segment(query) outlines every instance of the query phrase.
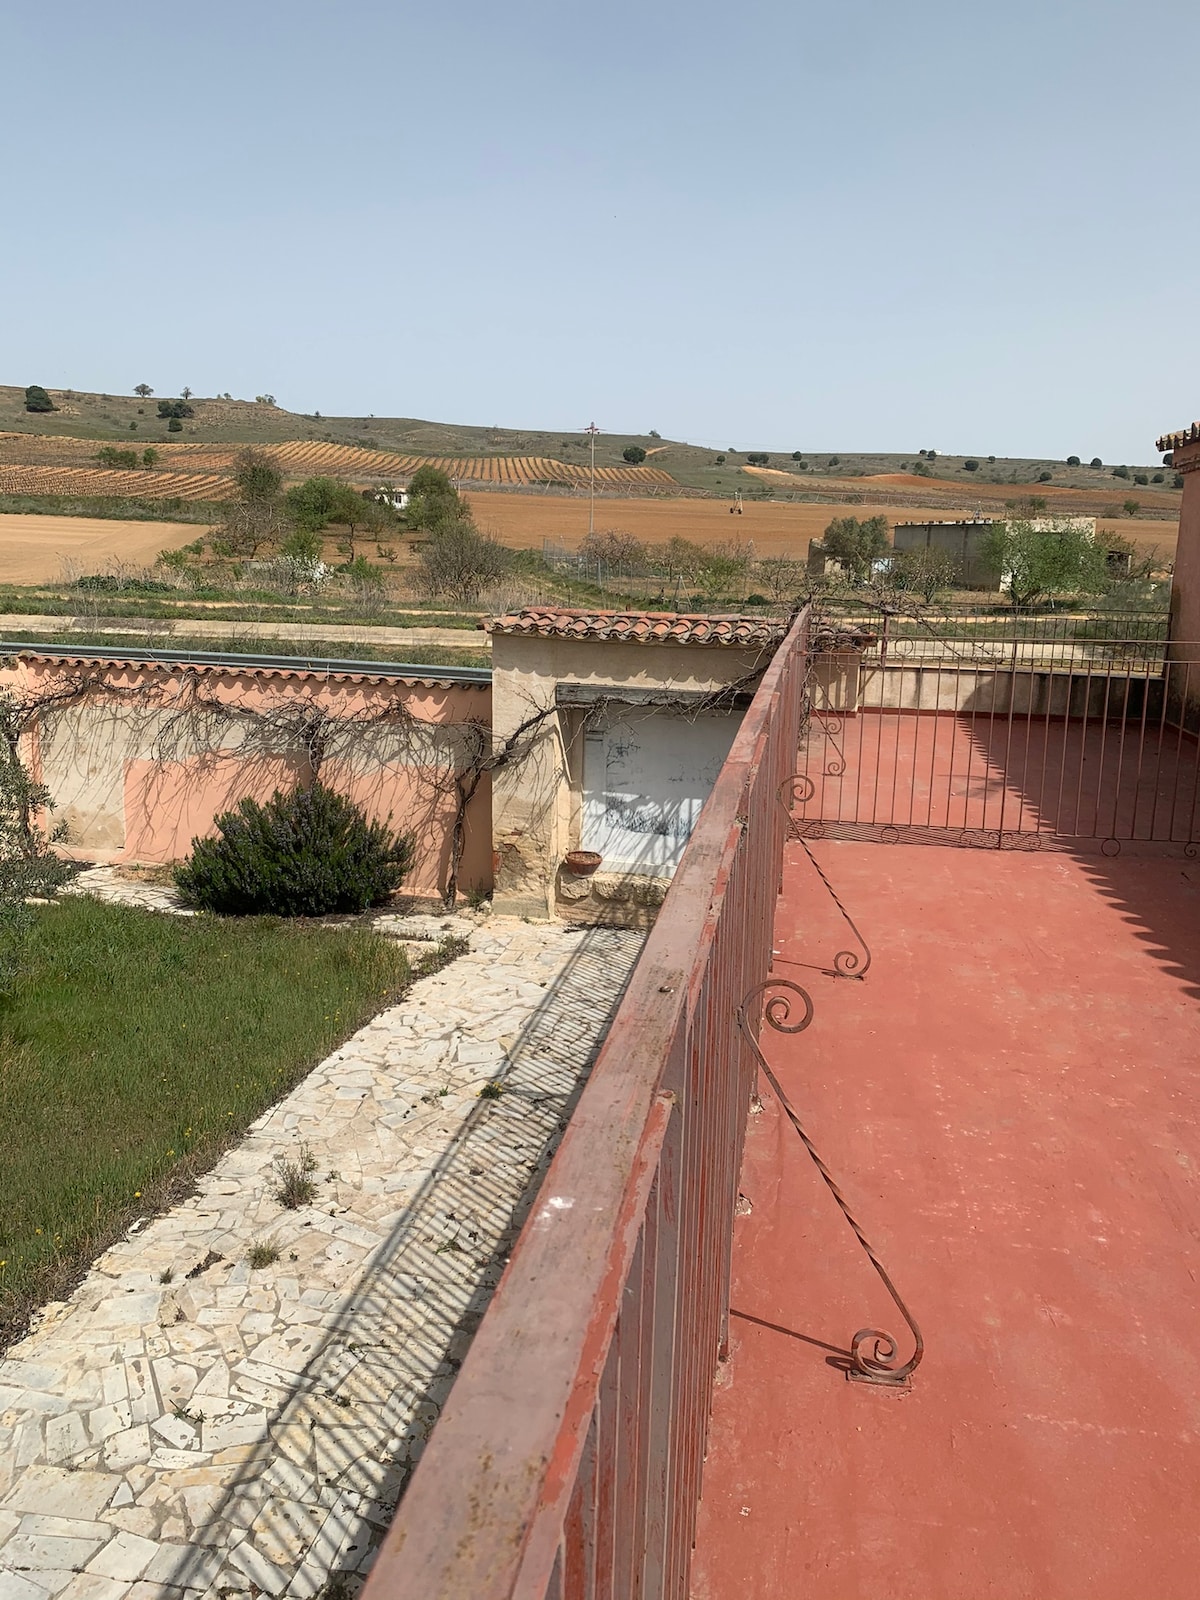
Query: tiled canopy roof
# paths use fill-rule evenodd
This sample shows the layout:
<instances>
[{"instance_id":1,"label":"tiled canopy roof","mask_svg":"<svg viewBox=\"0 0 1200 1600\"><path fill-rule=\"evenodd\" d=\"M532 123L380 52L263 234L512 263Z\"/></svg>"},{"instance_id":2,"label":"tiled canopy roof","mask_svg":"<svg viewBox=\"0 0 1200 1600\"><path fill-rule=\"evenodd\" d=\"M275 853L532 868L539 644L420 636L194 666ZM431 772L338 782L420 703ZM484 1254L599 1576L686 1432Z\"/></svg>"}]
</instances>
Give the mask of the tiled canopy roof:
<instances>
[{"instance_id":1,"label":"tiled canopy roof","mask_svg":"<svg viewBox=\"0 0 1200 1600\"><path fill-rule=\"evenodd\" d=\"M368 670L325 669L298 664L295 668L231 661L227 663L160 661L122 657L118 654L99 656L73 654L67 646L60 651L50 648L16 645L3 652L7 659L26 659L69 667L139 671L152 670L176 675L189 674L277 679L304 679L370 685L404 685L431 689L490 688L489 682L463 682L456 679L419 675L376 674Z\"/></svg>"},{"instance_id":2,"label":"tiled canopy roof","mask_svg":"<svg viewBox=\"0 0 1200 1600\"><path fill-rule=\"evenodd\" d=\"M1172 451L1200 440L1200 422L1193 422L1190 428L1173 433L1165 435L1158 439L1156 447L1159 451Z\"/></svg>"},{"instance_id":3,"label":"tiled canopy roof","mask_svg":"<svg viewBox=\"0 0 1200 1600\"><path fill-rule=\"evenodd\" d=\"M661 644L776 648L786 632L783 622L739 615L690 615L638 611L622 612L543 607L530 607L518 612L493 618L481 624L488 632L497 634Z\"/></svg>"}]
</instances>

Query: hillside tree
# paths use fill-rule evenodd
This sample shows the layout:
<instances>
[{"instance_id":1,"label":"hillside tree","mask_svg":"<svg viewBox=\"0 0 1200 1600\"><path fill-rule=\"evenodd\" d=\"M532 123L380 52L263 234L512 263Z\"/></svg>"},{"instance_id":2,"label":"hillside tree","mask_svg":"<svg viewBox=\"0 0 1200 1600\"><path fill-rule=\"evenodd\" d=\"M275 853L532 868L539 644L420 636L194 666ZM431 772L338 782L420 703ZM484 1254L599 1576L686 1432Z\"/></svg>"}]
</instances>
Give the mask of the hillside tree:
<instances>
[{"instance_id":1,"label":"hillside tree","mask_svg":"<svg viewBox=\"0 0 1200 1600\"><path fill-rule=\"evenodd\" d=\"M827 526L822 541L825 553L840 563L853 583L861 584L869 577L874 562L890 551L888 519L883 514L862 520L852 517L835 518Z\"/></svg>"},{"instance_id":2,"label":"hillside tree","mask_svg":"<svg viewBox=\"0 0 1200 1600\"><path fill-rule=\"evenodd\" d=\"M1009 599L1015 608L1025 608L1061 595L1092 595L1104 592L1108 579L1105 551L1095 543L1093 536L1067 519L1051 519L1048 526L1036 526L1024 517L996 524L983 543L982 552L985 561L999 571L1007 582Z\"/></svg>"},{"instance_id":3,"label":"hillside tree","mask_svg":"<svg viewBox=\"0 0 1200 1600\"><path fill-rule=\"evenodd\" d=\"M417 575L418 586L431 598L444 598L462 604L475 604L485 590L498 581L509 569L511 554L507 549L478 530L465 508L455 521L440 523L422 550Z\"/></svg>"},{"instance_id":4,"label":"hillside tree","mask_svg":"<svg viewBox=\"0 0 1200 1600\"><path fill-rule=\"evenodd\" d=\"M404 517L406 525L412 532L430 535L457 525L466 514L460 495L445 472L438 468L427 465L417 469L409 482Z\"/></svg>"},{"instance_id":5,"label":"hillside tree","mask_svg":"<svg viewBox=\"0 0 1200 1600\"><path fill-rule=\"evenodd\" d=\"M140 383L134 386L134 394L140 398L144 399L150 397L154 392L152 386L144 383Z\"/></svg>"},{"instance_id":6,"label":"hillside tree","mask_svg":"<svg viewBox=\"0 0 1200 1600\"><path fill-rule=\"evenodd\" d=\"M44 387L37 385L30 385L25 388L24 408L28 413L42 414L52 412L58 409L51 399Z\"/></svg>"}]
</instances>

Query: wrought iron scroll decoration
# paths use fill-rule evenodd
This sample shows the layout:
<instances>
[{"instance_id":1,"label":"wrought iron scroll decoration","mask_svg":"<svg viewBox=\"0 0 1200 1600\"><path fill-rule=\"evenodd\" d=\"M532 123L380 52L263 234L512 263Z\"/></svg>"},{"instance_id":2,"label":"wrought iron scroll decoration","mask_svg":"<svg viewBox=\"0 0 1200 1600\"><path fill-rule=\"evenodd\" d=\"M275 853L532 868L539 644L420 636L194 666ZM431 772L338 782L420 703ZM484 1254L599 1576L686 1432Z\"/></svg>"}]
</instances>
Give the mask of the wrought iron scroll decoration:
<instances>
[{"instance_id":1,"label":"wrought iron scroll decoration","mask_svg":"<svg viewBox=\"0 0 1200 1600\"><path fill-rule=\"evenodd\" d=\"M921 1363L925 1343L919 1327L849 1207L834 1178L805 1131L782 1086L766 1060L753 1031L752 1020L760 1000L773 991L763 1007L764 1020L777 1032L795 1034L808 1027L814 1015L812 998L802 987L786 979L769 979L750 990L736 1010L738 1026L777 1099L862 1248L910 1330L916 1345L912 1357L898 1365L899 1346L894 1336L882 1330L868 1327L857 1330L851 1340L846 1374L851 1380L894 1386L903 1385ZM793 995L799 1002L803 1012L798 1021L791 1022Z\"/></svg>"},{"instance_id":2,"label":"wrought iron scroll decoration","mask_svg":"<svg viewBox=\"0 0 1200 1600\"><path fill-rule=\"evenodd\" d=\"M815 969L833 977L863 979L871 966L872 958L870 947L846 909L804 838L796 827L791 814L791 805L798 797L803 803L812 798L815 791L812 780L803 774L793 774L781 782L775 798L787 817L788 837L799 842L834 903L862 950L862 955L851 949L838 951L834 957L832 967L817 967L812 963L797 962L796 965L813 965Z\"/></svg>"}]
</instances>

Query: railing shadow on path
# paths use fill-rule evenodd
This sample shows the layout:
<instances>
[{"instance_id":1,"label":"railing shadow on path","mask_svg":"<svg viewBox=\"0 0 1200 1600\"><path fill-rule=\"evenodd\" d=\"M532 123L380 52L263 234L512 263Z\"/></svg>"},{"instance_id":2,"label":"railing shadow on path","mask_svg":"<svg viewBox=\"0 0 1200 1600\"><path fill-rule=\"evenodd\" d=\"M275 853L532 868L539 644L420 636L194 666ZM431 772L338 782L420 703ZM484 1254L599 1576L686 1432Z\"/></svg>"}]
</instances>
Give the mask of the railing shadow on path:
<instances>
[{"instance_id":1,"label":"railing shadow on path","mask_svg":"<svg viewBox=\"0 0 1200 1600\"><path fill-rule=\"evenodd\" d=\"M244 1540L287 1578L288 1596L313 1596L338 1579L353 1588L372 1557L437 1417L583 1086L641 951L642 935L600 926L587 931L510 1048L501 1098L479 1100L439 1155L386 1241L293 1375L249 1358L232 1369L244 1392L276 1411L267 1436L248 1456L166 1581L184 1591L212 1592L229 1572L228 1553ZM312 1331L300 1326L298 1348Z\"/></svg>"}]
</instances>

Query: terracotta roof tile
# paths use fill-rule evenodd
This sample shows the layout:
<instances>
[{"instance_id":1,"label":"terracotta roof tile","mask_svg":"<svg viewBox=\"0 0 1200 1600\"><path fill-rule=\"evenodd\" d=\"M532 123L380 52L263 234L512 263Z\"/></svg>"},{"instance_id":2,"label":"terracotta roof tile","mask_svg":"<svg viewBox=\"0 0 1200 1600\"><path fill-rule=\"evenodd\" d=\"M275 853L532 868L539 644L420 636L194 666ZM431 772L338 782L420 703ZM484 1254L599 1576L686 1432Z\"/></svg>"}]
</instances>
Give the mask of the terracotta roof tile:
<instances>
[{"instance_id":1,"label":"terracotta roof tile","mask_svg":"<svg viewBox=\"0 0 1200 1600\"><path fill-rule=\"evenodd\" d=\"M3 652L8 659L25 658L73 667L143 671L147 669L180 675L190 673L207 675L283 679L313 679L369 685L401 684L432 689L475 688L491 688L488 682L468 682L431 675L377 675L371 672L340 669L325 670L298 665L294 668L245 663L184 662L127 658L119 655L85 656L72 653L68 646L60 651L50 648L16 645Z\"/></svg>"},{"instance_id":2,"label":"terracotta roof tile","mask_svg":"<svg viewBox=\"0 0 1200 1600\"><path fill-rule=\"evenodd\" d=\"M1190 428L1160 437L1157 442L1156 447L1159 451L1165 452L1174 450L1195 442L1200 441L1200 422L1193 422Z\"/></svg>"},{"instance_id":3,"label":"terracotta roof tile","mask_svg":"<svg viewBox=\"0 0 1200 1600\"><path fill-rule=\"evenodd\" d=\"M489 633L587 640L775 649L784 637L786 626L778 620L732 615L680 614L669 612L594 610L530 606L518 612L492 618L480 625Z\"/></svg>"}]
</instances>

